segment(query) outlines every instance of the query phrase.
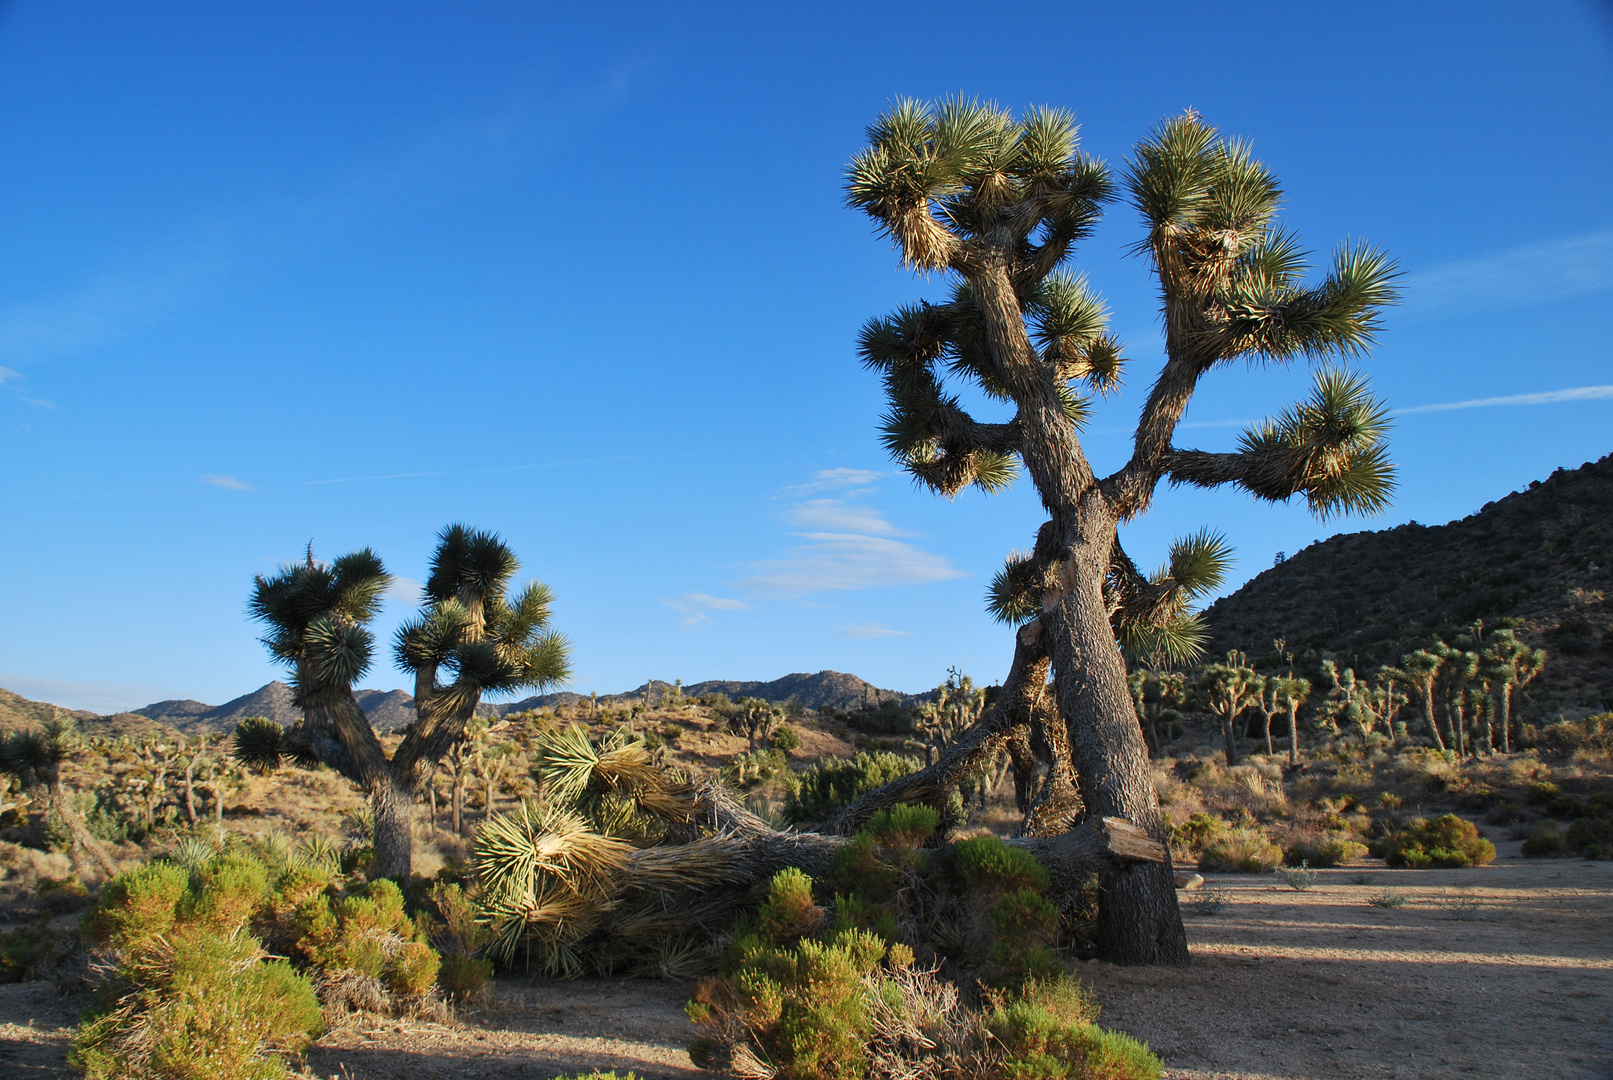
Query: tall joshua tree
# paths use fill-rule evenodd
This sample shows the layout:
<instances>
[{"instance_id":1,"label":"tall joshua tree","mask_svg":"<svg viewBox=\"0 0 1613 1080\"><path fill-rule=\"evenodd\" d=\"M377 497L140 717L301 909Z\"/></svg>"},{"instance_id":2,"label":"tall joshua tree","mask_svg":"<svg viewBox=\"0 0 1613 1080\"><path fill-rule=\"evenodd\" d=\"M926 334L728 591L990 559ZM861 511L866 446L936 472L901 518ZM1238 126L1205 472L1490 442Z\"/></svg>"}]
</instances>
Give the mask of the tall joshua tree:
<instances>
[{"instance_id":1,"label":"tall joshua tree","mask_svg":"<svg viewBox=\"0 0 1613 1080\"><path fill-rule=\"evenodd\" d=\"M287 733L259 727L237 729L236 756L249 764L277 764L282 754L330 766L366 791L373 812L377 864L381 875L407 880L412 864L412 810L420 786L448 750L459 741L484 694L548 686L568 677L568 642L548 627L551 597L546 586L535 582L513 595L505 592L520 563L499 537L454 524L440 532L420 614L399 630L395 651L399 666L415 675L417 717L389 758L351 689L372 663L374 640L366 624L373 619L388 578L378 556L366 549L323 564L308 553L304 561L256 580L249 610L270 628L264 644L291 669L294 698L305 718ZM445 672L454 677L445 684L438 677Z\"/></svg>"},{"instance_id":2,"label":"tall joshua tree","mask_svg":"<svg viewBox=\"0 0 1613 1080\"><path fill-rule=\"evenodd\" d=\"M1175 432L1201 377L1236 360L1280 362L1352 356L1371 343L1381 306L1393 300L1391 263L1365 246L1340 250L1322 281L1308 285L1298 241L1276 225L1279 185L1242 143L1225 139L1192 112L1167 121L1137 147L1122 184L1144 227L1135 249L1149 259L1160 288L1166 355L1136 427L1131 459L1109 477L1096 476L1079 438L1094 395L1117 385L1124 369L1120 343L1107 331L1104 305L1066 264L1117 189L1107 167L1077 150L1076 125L1068 112L1038 107L1017 118L995 106L958 98L937 104L899 101L868 129L869 144L847 167L847 204L870 215L914 271L949 274L953 291L943 302L910 305L865 326L859 346L865 364L883 374L890 403L883 434L892 456L920 482L949 497L974 484L989 493L1006 487L1022 464L1049 514L1031 554L1009 567L1025 623L1017 636L1016 672L1048 658L1084 801L1092 813L1128 818L1162 840L1167 830L1149 779L1145 747L1130 702L1116 628L1166 624L1194 582L1167 574L1145 579L1119 546L1116 529L1149 509L1158 484L1233 485L1269 501L1304 495L1317 514L1382 508L1393 485L1384 443L1386 412L1355 375L1324 368L1310 399L1245 432L1237 452L1211 453L1176 447ZM1169 865L1152 864L1110 871L1100 883L1099 944L1112 960L1136 963L1186 963L1187 949ZM979 422L944 385L949 377L971 382L1012 414L1003 422Z\"/></svg>"}]
</instances>

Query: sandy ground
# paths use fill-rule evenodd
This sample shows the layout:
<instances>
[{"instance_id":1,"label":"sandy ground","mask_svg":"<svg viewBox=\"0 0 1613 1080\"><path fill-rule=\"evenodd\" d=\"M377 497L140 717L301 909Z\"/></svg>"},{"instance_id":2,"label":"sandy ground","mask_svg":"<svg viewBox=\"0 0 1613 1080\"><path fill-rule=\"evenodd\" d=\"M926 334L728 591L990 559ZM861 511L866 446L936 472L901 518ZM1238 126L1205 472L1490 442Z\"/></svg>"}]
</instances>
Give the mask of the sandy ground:
<instances>
[{"instance_id":1,"label":"sandy ground","mask_svg":"<svg viewBox=\"0 0 1613 1080\"><path fill-rule=\"evenodd\" d=\"M1376 1077L1499 1077L1613 1080L1613 862L1519 861L1514 844L1488 869L1396 872L1374 865L1319 872L1315 887L1299 893L1268 875L1215 875L1197 892L1182 894L1195 963L1186 970L1119 968L1098 961L1081 965L1078 975L1094 988L1104 1008L1103 1022L1146 1040L1165 1060L1169 1080L1355 1080ZM692 1032L680 1009L688 990L683 984L636 981L565 983L504 979L489 1007L449 1025L402 1021L356 1024L328 1034L307 1058L312 1075L360 1080L425 1080L440 1077L548 1077L596 1068L633 1070L647 1080L698 1076L683 1048ZM0 988L0 1077L65 1077L64 1047L81 1000L55 998L43 983ZM1375 907L1366 901L1387 891L1406 901L1401 907ZM1218 913L1207 913L1195 898L1213 893L1225 899Z\"/></svg>"}]
</instances>

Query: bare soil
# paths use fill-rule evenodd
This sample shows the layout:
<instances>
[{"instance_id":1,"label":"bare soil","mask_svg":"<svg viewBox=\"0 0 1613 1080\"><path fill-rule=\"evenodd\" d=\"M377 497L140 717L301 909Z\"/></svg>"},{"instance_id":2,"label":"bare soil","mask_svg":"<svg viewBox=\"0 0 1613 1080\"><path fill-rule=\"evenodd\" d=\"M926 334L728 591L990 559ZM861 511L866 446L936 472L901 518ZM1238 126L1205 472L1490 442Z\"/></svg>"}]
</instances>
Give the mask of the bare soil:
<instances>
[{"instance_id":1,"label":"bare soil","mask_svg":"<svg viewBox=\"0 0 1613 1080\"><path fill-rule=\"evenodd\" d=\"M1518 859L1515 844L1502 843L1502 858L1491 868L1400 872L1375 864L1320 871L1311 890L1295 891L1271 875L1211 875L1200 889L1182 894L1194 960L1188 969L1122 968L1090 961L1077 972L1103 1003L1103 1022L1145 1040L1165 1060L1167 1080L1356 1080L1374 1077L1613 1078L1613 862ZM502 978L487 1008L464 1013L452 1025L402 1020L359 1020L326 1035L307 1057L310 1074L346 1078L547 1077L598 1068L634 1071L648 1080L696 1076L684 1048L692 1032L680 1009L689 989L680 983L618 980L577 983ZM0 988L0 1075L23 1078L68 1076L64 1049L82 999L57 998L45 983ZM1387 894L1405 900L1401 907L1377 907L1366 901ZM1200 898L1217 895L1225 901L1213 915Z\"/></svg>"}]
</instances>

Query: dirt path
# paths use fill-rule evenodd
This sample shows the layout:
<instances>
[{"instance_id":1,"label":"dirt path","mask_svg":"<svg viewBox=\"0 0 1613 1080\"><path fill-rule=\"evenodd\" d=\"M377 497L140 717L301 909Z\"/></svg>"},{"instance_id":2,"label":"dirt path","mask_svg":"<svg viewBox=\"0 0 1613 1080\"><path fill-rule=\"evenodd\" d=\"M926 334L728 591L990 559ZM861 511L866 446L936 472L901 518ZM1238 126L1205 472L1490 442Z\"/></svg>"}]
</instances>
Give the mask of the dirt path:
<instances>
[{"instance_id":1,"label":"dirt path","mask_svg":"<svg viewBox=\"0 0 1613 1080\"><path fill-rule=\"evenodd\" d=\"M1264 875L1213 876L1202 892L1223 892L1228 904L1214 916L1186 909L1194 962L1185 972L1121 968L1089 962L1081 973L1105 1007L1102 1022L1144 1039L1166 1061L1169 1080L1284 1080L1379 1077L1613 1078L1613 863L1531 862L1505 858L1490 868L1419 872L1366 868L1320 871L1314 888L1298 893ZM1402 907L1375 907L1366 901L1388 891L1406 901Z\"/></svg>"},{"instance_id":2,"label":"dirt path","mask_svg":"<svg viewBox=\"0 0 1613 1080\"><path fill-rule=\"evenodd\" d=\"M1194 964L1186 970L1130 969L1094 962L1079 969L1104 1006L1103 1022L1146 1040L1166 1061L1168 1080L1357 1080L1376 1077L1511 1077L1613 1080L1613 862L1522 861L1506 850L1496 866L1473 870L1397 872L1377 866L1320 871L1314 888L1296 893L1269 875L1214 875L1197 894L1184 894ZM393 1021L354 1025L327 1035L308 1057L310 1073L347 1080L419 1080L482 1076L546 1078L595 1068L633 1070L646 1080L681 1080L699 1075L683 1050L692 1032L680 1009L689 989L684 984L620 980L573 983L504 979L487 1009L449 1025ZM62 1060L78 1002L53 997L41 983L0 988L0 1075L27 1078L68 1076ZM1376 907L1366 901L1387 891L1406 901L1402 907ZM1204 913L1193 897L1224 896L1219 913Z\"/></svg>"}]
</instances>

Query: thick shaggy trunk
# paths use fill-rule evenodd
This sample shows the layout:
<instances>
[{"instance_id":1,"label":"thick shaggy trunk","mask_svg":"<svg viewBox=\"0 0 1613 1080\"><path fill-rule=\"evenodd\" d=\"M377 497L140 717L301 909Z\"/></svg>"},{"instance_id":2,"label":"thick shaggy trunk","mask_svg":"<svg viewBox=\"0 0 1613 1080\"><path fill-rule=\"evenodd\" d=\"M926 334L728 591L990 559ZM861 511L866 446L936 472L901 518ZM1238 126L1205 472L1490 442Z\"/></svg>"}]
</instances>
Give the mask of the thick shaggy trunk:
<instances>
[{"instance_id":1,"label":"thick shaggy trunk","mask_svg":"<svg viewBox=\"0 0 1613 1080\"><path fill-rule=\"evenodd\" d=\"M1290 701L1287 710L1287 719L1289 746L1289 762L1291 766L1298 764L1297 741L1297 702Z\"/></svg>"},{"instance_id":2,"label":"thick shaggy trunk","mask_svg":"<svg viewBox=\"0 0 1613 1080\"><path fill-rule=\"evenodd\" d=\"M1236 732L1235 730L1237 713L1234 711L1226 716L1223 721L1224 753L1227 765L1231 767L1237 764Z\"/></svg>"},{"instance_id":3,"label":"thick shaggy trunk","mask_svg":"<svg viewBox=\"0 0 1613 1080\"><path fill-rule=\"evenodd\" d=\"M1015 806L1022 814L1028 810L1033 797L1037 778L1037 760L1032 747L1028 728L1020 726L1008 733L1003 740L1011 764Z\"/></svg>"},{"instance_id":4,"label":"thick shaggy trunk","mask_svg":"<svg viewBox=\"0 0 1613 1080\"><path fill-rule=\"evenodd\" d=\"M1059 600L1044 634L1053 665L1060 712L1066 722L1072 754L1087 811L1094 818L1118 817L1130 821L1163 845L1170 839L1158 801L1127 685L1125 667L1101 596L1110 551L1090 545L1071 547L1067 577L1068 593ZM1099 872L1099 949L1113 963L1187 965L1188 950L1167 849L1163 862L1121 863Z\"/></svg>"},{"instance_id":5,"label":"thick shaggy trunk","mask_svg":"<svg viewBox=\"0 0 1613 1080\"><path fill-rule=\"evenodd\" d=\"M1084 810L1070 752L1067 731L1062 719L1055 715L1044 723L1040 714L1032 726L1032 740L1040 757L1049 763L1048 772L1030 805L1016 835L1027 837L1051 837L1064 833L1080 822Z\"/></svg>"},{"instance_id":6,"label":"thick shaggy trunk","mask_svg":"<svg viewBox=\"0 0 1613 1080\"><path fill-rule=\"evenodd\" d=\"M412 871L412 833L414 794L406 785L387 779L372 785L369 798L373 816L374 846L378 875L407 883Z\"/></svg>"}]
</instances>

